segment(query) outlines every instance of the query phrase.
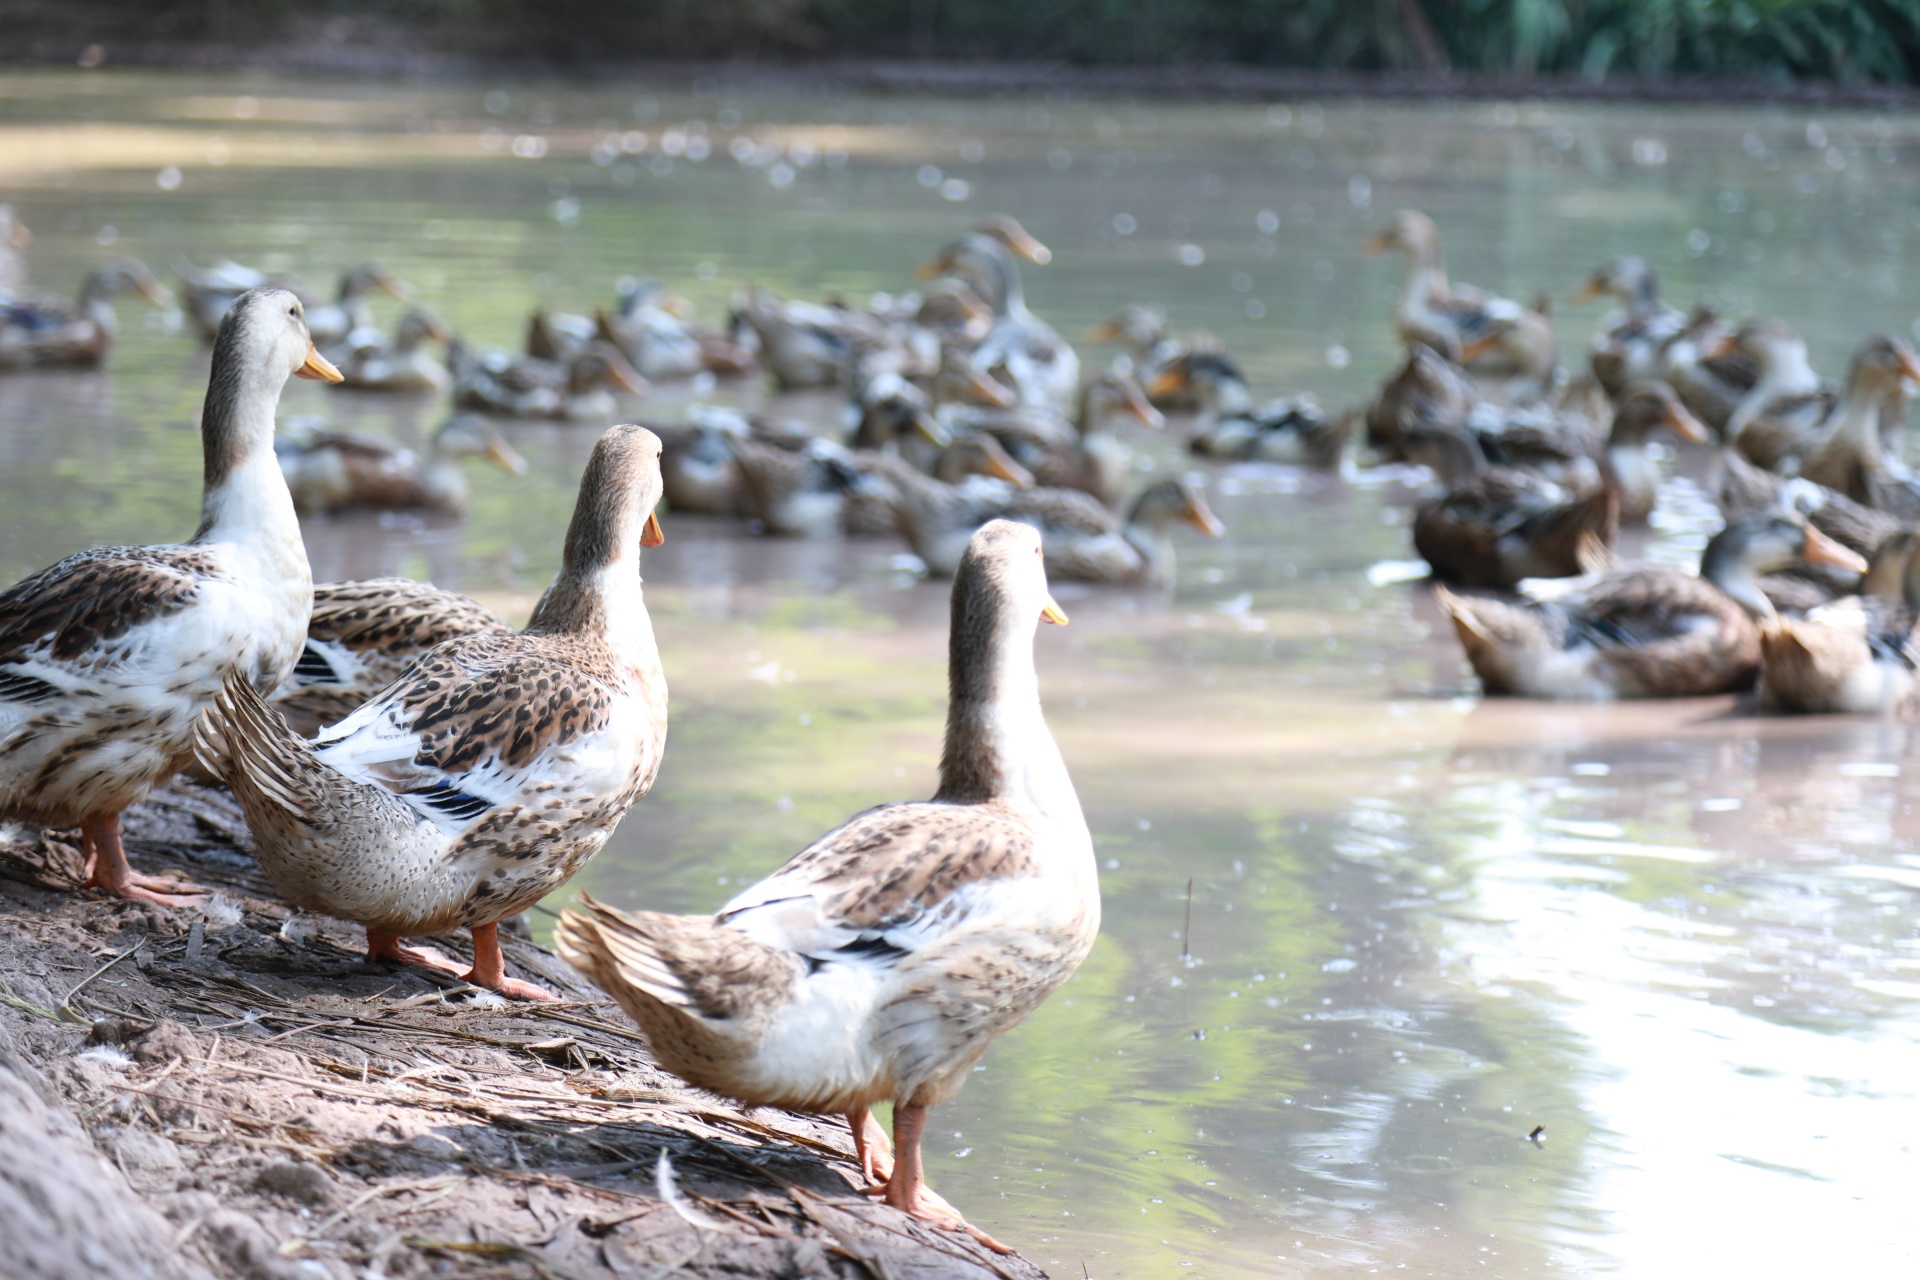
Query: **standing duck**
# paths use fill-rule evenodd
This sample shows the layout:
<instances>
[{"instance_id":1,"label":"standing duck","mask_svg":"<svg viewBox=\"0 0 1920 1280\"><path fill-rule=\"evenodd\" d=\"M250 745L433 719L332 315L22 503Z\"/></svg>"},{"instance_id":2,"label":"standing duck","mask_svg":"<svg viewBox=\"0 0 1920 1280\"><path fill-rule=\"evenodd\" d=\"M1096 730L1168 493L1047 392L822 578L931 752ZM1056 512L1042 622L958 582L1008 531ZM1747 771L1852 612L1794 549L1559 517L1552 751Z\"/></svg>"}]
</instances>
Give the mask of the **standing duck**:
<instances>
[{"instance_id":1,"label":"standing duck","mask_svg":"<svg viewBox=\"0 0 1920 1280\"><path fill-rule=\"evenodd\" d=\"M42 300L0 300L0 370L40 367L94 367L103 362L119 333L114 299L121 294L136 293L156 308L167 309L173 305L172 295L137 260L119 259L88 273L74 304Z\"/></svg>"},{"instance_id":2,"label":"standing duck","mask_svg":"<svg viewBox=\"0 0 1920 1280\"><path fill-rule=\"evenodd\" d=\"M1038 622L1067 622L1049 594L1037 534L1022 525L998 520L974 534L954 580L949 670L950 702L938 790L931 801L871 808L826 835L709 918L619 911L589 899L565 913L556 936L562 956L616 998L641 1026L661 1064L697 1086L743 1102L846 1115L862 1167L888 1205L941 1228L966 1233L999 1252L1006 1248L968 1223L925 1188L920 1144L929 1109L955 1095L993 1039L1019 1023L1079 967L1099 930L1100 902L1092 841L1067 771L1041 710L1032 644ZM893 1102L894 1164L889 1174L868 1136L869 1108L887 1100Z\"/></svg>"},{"instance_id":3,"label":"standing duck","mask_svg":"<svg viewBox=\"0 0 1920 1280\"><path fill-rule=\"evenodd\" d=\"M422 510L458 515L466 512L472 490L463 465L470 458L484 458L513 476L525 474L528 465L492 425L472 414L455 414L432 433L425 458L378 436L318 431L303 438L284 437L276 441L276 449L296 506L301 512L322 512L354 507L394 510Z\"/></svg>"},{"instance_id":4,"label":"standing duck","mask_svg":"<svg viewBox=\"0 0 1920 1280\"><path fill-rule=\"evenodd\" d=\"M513 629L504 618L471 598L409 579L387 578L316 584L305 644L293 671L269 699L299 735L308 737L343 718L397 678L423 654L446 641L473 635L508 635Z\"/></svg>"},{"instance_id":5,"label":"standing duck","mask_svg":"<svg viewBox=\"0 0 1920 1280\"><path fill-rule=\"evenodd\" d=\"M1554 349L1550 321L1544 313L1448 281L1437 227L1432 219L1414 209L1397 212L1390 226L1367 240L1365 250L1372 255L1397 248L1408 256L1408 274L1396 311L1397 330L1405 341L1425 344L1452 360L1467 364L1467 346L1489 335L1495 317L1506 317L1513 331L1481 352L1490 357L1474 372L1501 373L1520 372L1511 353Z\"/></svg>"},{"instance_id":6,"label":"standing duck","mask_svg":"<svg viewBox=\"0 0 1920 1280\"><path fill-rule=\"evenodd\" d=\"M1920 383L1920 362L1905 341L1885 334L1868 341L1853 359L1844 396L1804 445L1798 474L1869 506L1884 506L1886 481L1904 477L1904 467L1889 457L1881 434L1884 421L1903 421L1909 386Z\"/></svg>"},{"instance_id":7,"label":"standing duck","mask_svg":"<svg viewBox=\"0 0 1920 1280\"><path fill-rule=\"evenodd\" d=\"M560 572L522 633L469 635L431 649L394 683L309 742L242 681L230 678L195 735L201 763L226 781L247 815L258 860L282 896L295 905L360 923L367 928L369 958L459 970L441 957L403 946L403 938L470 928L475 957L463 980L519 999L552 999L545 990L505 975L496 926L562 884L602 847L629 806L649 790L662 759L667 725L667 690L641 587L640 548L659 545L659 441L642 427L616 426L600 439L584 473Z\"/></svg>"},{"instance_id":8,"label":"standing duck","mask_svg":"<svg viewBox=\"0 0 1920 1280\"><path fill-rule=\"evenodd\" d=\"M134 874L122 849L119 815L190 759L193 721L226 682L271 692L293 668L302 648L312 596L311 576L295 511L272 449L276 405L288 375L331 380L339 375L312 345L297 298L281 289L243 293L220 324L201 429L205 467L201 523L185 544L102 548L81 552L0 592L0 817L55 827L80 826L88 864L88 885L117 896L175 905L194 900L177 882Z\"/></svg>"},{"instance_id":9,"label":"standing duck","mask_svg":"<svg viewBox=\"0 0 1920 1280\"><path fill-rule=\"evenodd\" d=\"M981 222L973 232L947 247L920 270L924 276L954 275L967 282L994 313L992 329L972 354L979 366L1012 386L1021 404L1048 405L1063 412L1072 406L1079 387L1079 358L1070 345L1050 326L1027 310L1016 256L1044 265L1052 255L1011 218L998 214Z\"/></svg>"},{"instance_id":10,"label":"standing duck","mask_svg":"<svg viewBox=\"0 0 1920 1280\"><path fill-rule=\"evenodd\" d=\"M1582 496L1570 496L1567 491L1526 471L1490 464L1476 438L1460 427L1433 427L1407 433L1400 446L1406 459L1432 468L1444 492L1422 505L1414 520L1413 542L1437 579L1461 585L1510 589L1524 578L1577 576L1606 566L1618 522L1616 498L1604 484Z\"/></svg>"},{"instance_id":11,"label":"standing duck","mask_svg":"<svg viewBox=\"0 0 1920 1280\"><path fill-rule=\"evenodd\" d=\"M1663 378L1662 357L1666 344L1684 329L1688 320L1682 312L1659 302L1657 277L1647 261L1636 256L1616 257L1595 272L1571 301L1575 307L1609 295L1620 303L1621 312L1609 318L1590 343L1590 362L1593 374L1609 396L1619 398L1631 384Z\"/></svg>"},{"instance_id":12,"label":"standing duck","mask_svg":"<svg viewBox=\"0 0 1920 1280\"><path fill-rule=\"evenodd\" d=\"M1438 586L1435 594L1450 616L1470 662L1488 693L1571 700L1701 696L1744 689L1753 683L1760 659L1760 626L1776 618L1775 608L1758 586L1759 575L1803 561L1861 571L1866 561L1818 533L1797 516L1767 511L1728 526L1706 545L1698 578L1672 566L1644 566L1613 571L1573 585L1559 598L1527 606L1460 596Z\"/></svg>"}]
</instances>

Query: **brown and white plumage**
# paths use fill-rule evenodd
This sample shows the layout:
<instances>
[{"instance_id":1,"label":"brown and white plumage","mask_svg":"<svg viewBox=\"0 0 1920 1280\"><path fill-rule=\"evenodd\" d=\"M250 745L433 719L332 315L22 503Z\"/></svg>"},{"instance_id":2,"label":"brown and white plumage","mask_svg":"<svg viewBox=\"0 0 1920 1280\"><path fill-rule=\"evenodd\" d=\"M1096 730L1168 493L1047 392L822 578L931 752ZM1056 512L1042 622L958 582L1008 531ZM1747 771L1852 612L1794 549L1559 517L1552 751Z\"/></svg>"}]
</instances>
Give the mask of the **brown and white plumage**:
<instances>
[{"instance_id":1,"label":"brown and white plumage","mask_svg":"<svg viewBox=\"0 0 1920 1280\"><path fill-rule=\"evenodd\" d=\"M1033 656L1033 633L1040 620L1066 621L1048 595L1038 535L1015 522L994 522L975 534L955 580L950 645L950 704L940 786L932 800L869 809L825 836L709 918L621 912L591 901L564 916L557 935L561 954L618 999L642 1026L661 1064L699 1086L751 1103L845 1113L864 1154L867 1108L893 1101L898 1162L883 1191L889 1204L952 1229L973 1230L924 1192L918 1136L927 1109L953 1096L993 1039L1020 1021L1079 966L1099 929L1100 905L1092 842L1063 760L1043 717Z\"/></svg>"},{"instance_id":2,"label":"brown and white plumage","mask_svg":"<svg viewBox=\"0 0 1920 1280\"><path fill-rule=\"evenodd\" d=\"M453 334L433 313L417 308L403 315L390 341L378 331L362 330L352 335L354 345L340 356L339 363L343 378L342 386L349 389L390 392L443 392L451 383L451 375L443 362L435 357L428 343L448 344Z\"/></svg>"},{"instance_id":3,"label":"brown and white plumage","mask_svg":"<svg viewBox=\"0 0 1920 1280\"><path fill-rule=\"evenodd\" d=\"M1403 341L1426 345L1450 359L1475 367L1477 372L1523 375L1545 384L1550 377L1556 352L1550 320L1544 313L1448 280L1437 227L1429 216L1411 209L1397 212L1387 228L1368 239L1365 248L1371 254L1399 248L1408 256L1408 275L1396 308L1396 324Z\"/></svg>"},{"instance_id":4,"label":"brown and white plumage","mask_svg":"<svg viewBox=\"0 0 1920 1280\"><path fill-rule=\"evenodd\" d=\"M1603 573L1570 584L1547 600L1527 605L1457 595L1439 586L1435 594L1450 616L1470 662L1488 693L1566 700L1698 696L1750 687L1759 666L1761 623L1775 617L1775 609L1758 586L1758 575L1802 561L1860 569L1865 563L1792 515L1764 512L1728 527L1707 544L1698 577L1671 566L1637 566Z\"/></svg>"},{"instance_id":5,"label":"brown and white plumage","mask_svg":"<svg viewBox=\"0 0 1920 1280\"><path fill-rule=\"evenodd\" d=\"M227 680L270 692L295 665L306 630L312 581L295 511L272 450L275 408L287 376L338 377L311 344L296 297L280 289L243 293L220 326L202 424L205 482L200 528L182 545L99 548L77 554L0 593L0 816L55 826L81 825L92 866L90 884L116 894L168 902L178 897L129 871L119 842L119 815L189 759L193 720Z\"/></svg>"},{"instance_id":6,"label":"brown and white plumage","mask_svg":"<svg viewBox=\"0 0 1920 1280\"><path fill-rule=\"evenodd\" d=\"M1617 499L1606 485L1576 496L1524 469L1490 465L1476 437L1460 427L1430 427L1407 432L1399 444L1404 457L1433 468L1445 492L1425 502L1414 517L1414 548L1429 564L1436 579L1465 586L1509 588L1528 577L1570 577L1606 566L1617 527Z\"/></svg>"},{"instance_id":7,"label":"brown and white plumage","mask_svg":"<svg viewBox=\"0 0 1920 1280\"><path fill-rule=\"evenodd\" d=\"M1572 300L1575 306L1609 295L1618 301L1621 309L1594 335L1590 345L1590 363L1593 374L1609 396L1619 397L1634 383L1662 378L1665 346L1687 326L1687 316L1659 301L1657 277L1648 262L1636 256L1621 256L1598 268Z\"/></svg>"},{"instance_id":8,"label":"brown and white plumage","mask_svg":"<svg viewBox=\"0 0 1920 1280\"><path fill-rule=\"evenodd\" d=\"M1876 552L1858 591L1812 609L1802 618L1781 616L1761 625L1760 706L1770 712L1880 714L1912 712L1920 701L1920 645L1916 645L1916 626L1920 621L1920 533L1910 529L1895 534Z\"/></svg>"},{"instance_id":9,"label":"brown and white plumage","mask_svg":"<svg viewBox=\"0 0 1920 1280\"><path fill-rule=\"evenodd\" d=\"M510 474L524 474L528 465L493 426L472 414L454 414L431 435L424 458L385 438L354 433L315 431L303 436L284 436L276 441L276 449L297 509L308 513L359 507L392 510L424 510L455 514L465 513L472 491L463 466L469 458L484 458Z\"/></svg>"},{"instance_id":10,"label":"brown and white plumage","mask_svg":"<svg viewBox=\"0 0 1920 1280\"><path fill-rule=\"evenodd\" d=\"M138 260L122 259L108 263L88 274L75 301L0 296L0 370L53 367L88 368L101 364L119 334L114 299L124 293L137 293L154 307L171 308L173 297Z\"/></svg>"},{"instance_id":11,"label":"brown and white plumage","mask_svg":"<svg viewBox=\"0 0 1920 1280\"><path fill-rule=\"evenodd\" d=\"M337 722L405 672L423 654L448 641L472 635L507 635L514 629L500 615L469 597L409 579L384 578L316 584L305 644L292 672L269 699L299 734L309 737L323 727Z\"/></svg>"},{"instance_id":12,"label":"brown and white plumage","mask_svg":"<svg viewBox=\"0 0 1920 1280\"><path fill-rule=\"evenodd\" d=\"M513 995L538 999L540 990L504 976L495 926L564 882L602 846L628 807L649 789L662 759L667 723L667 692L639 578L639 548L658 543L659 443L646 429L621 425L601 437L584 474L560 572L522 633L473 635L440 644L367 703L307 741L242 682L230 680L202 722L195 744L203 764L226 780L247 814L257 857L278 890L292 903L365 924L372 956L419 961L398 939L466 927L474 933L476 959L467 979Z\"/></svg>"},{"instance_id":13,"label":"brown and white plumage","mask_svg":"<svg viewBox=\"0 0 1920 1280\"><path fill-rule=\"evenodd\" d=\"M920 270L924 276L954 276L966 282L993 312L993 326L971 355L980 367L1013 388L1020 404L1048 405L1065 412L1073 403L1079 387L1079 359L1073 348L1059 333L1028 310L1016 257L1035 264L1050 263L1052 253L1007 215L992 215L980 221L970 233L946 247Z\"/></svg>"}]
</instances>

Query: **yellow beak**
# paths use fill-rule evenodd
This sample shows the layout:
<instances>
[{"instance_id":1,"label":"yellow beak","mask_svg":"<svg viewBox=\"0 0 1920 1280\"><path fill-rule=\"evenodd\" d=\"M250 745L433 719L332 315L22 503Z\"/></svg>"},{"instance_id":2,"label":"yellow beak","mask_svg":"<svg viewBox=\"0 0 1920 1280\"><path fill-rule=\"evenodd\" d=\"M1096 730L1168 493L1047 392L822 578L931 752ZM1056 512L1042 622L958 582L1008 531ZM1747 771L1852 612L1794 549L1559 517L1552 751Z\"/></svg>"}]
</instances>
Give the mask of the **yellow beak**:
<instances>
[{"instance_id":1,"label":"yellow beak","mask_svg":"<svg viewBox=\"0 0 1920 1280\"><path fill-rule=\"evenodd\" d=\"M1047 601L1042 610L1042 617L1044 621L1051 624L1065 626L1069 621L1067 614L1049 594Z\"/></svg>"},{"instance_id":2,"label":"yellow beak","mask_svg":"<svg viewBox=\"0 0 1920 1280\"><path fill-rule=\"evenodd\" d=\"M295 372L295 376L303 379L339 383L343 381L343 376L337 368L313 346L310 339L308 354L305 361Z\"/></svg>"},{"instance_id":3,"label":"yellow beak","mask_svg":"<svg viewBox=\"0 0 1920 1280\"><path fill-rule=\"evenodd\" d=\"M1802 558L1807 564L1824 565L1864 574L1868 567L1867 560L1811 526L1807 528Z\"/></svg>"}]
</instances>

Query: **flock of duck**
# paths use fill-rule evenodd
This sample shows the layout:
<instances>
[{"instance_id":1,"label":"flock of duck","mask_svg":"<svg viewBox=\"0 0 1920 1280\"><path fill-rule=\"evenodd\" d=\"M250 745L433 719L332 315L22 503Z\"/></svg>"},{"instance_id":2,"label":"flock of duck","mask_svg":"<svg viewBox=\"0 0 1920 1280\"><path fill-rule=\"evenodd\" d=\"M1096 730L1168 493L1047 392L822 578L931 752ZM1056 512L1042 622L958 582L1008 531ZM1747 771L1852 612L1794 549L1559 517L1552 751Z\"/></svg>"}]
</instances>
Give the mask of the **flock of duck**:
<instances>
[{"instance_id":1,"label":"flock of duck","mask_svg":"<svg viewBox=\"0 0 1920 1280\"><path fill-rule=\"evenodd\" d=\"M1593 337L1588 371L1569 379L1561 368L1548 308L1489 296L1448 280L1434 223L1405 210L1368 247L1404 250L1410 266L1395 315L1408 355L1363 412L1367 441L1382 454L1430 466L1440 489L1416 512L1412 535L1473 668L1489 692L1563 699L1678 697L1757 689L1764 711L1873 713L1909 710L1915 701L1920 567L1915 555L1920 485L1899 458L1907 395L1920 383L1920 362L1900 337L1874 336L1860 346L1842 386L1821 380L1799 335L1781 321L1759 317L1729 328L1706 306L1688 315L1660 303L1654 271L1640 258L1617 258L1594 273L1574 301L1612 296L1621 308ZM1670 566L1618 564L1613 548L1620 526L1649 519L1662 481L1649 439L1663 431L1695 445L1719 444L1712 483L1726 526L1705 545L1698 576Z\"/></svg>"},{"instance_id":2,"label":"flock of duck","mask_svg":"<svg viewBox=\"0 0 1920 1280\"><path fill-rule=\"evenodd\" d=\"M408 291L378 267L349 271L333 302L312 301L237 264L181 272L186 311L211 339L201 524L183 544L87 549L0 592L0 818L80 831L90 889L177 907L204 898L197 885L134 872L121 845L120 814L180 770L226 784L246 813L259 863L288 902L364 925L370 958L442 969L514 999L552 998L505 972L497 925L565 884L653 784L667 743L667 687L641 589L641 556L664 539L659 510L725 512L780 535L902 534L931 571L953 577L947 727L935 796L859 813L707 918L620 911L586 898L558 926L560 952L632 1013L667 1069L742 1102L844 1114L871 1190L906 1212L994 1245L925 1187L918 1147L928 1108L953 1095L991 1040L1030 1013L1088 954L1101 917L1092 839L1041 708L1033 651L1040 622L1066 623L1047 580L1166 581L1172 525L1223 533L1193 480L1161 480L1128 499L1136 464L1112 425L1161 426L1163 408L1193 414L1192 454L1219 459L1339 466L1360 436L1379 457L1426 464L1437 485L1412 527L1469 657L1489 690L1558 698L1723 692L1760 679L1774 706L1881 710L1912 694L1920 538L1908 525L1920 493L1892 452L1906 392L1920 365L1897 338L1865 345L1842 392L1820 383L1792 331L1764 320L1733 329L1662 307L1645 264L1616 260L1586 285L1624 307L1594 341L1591 375L1564 379L1547 315L1449 282L1432 222L1408 211L1372 242L1410 256L1398 317L1407 359L1364 408L1329 417L1305 396L1257 402L1235 362L1212 341L1174 342L1157 312L1128 307L1090 336L1127 345L1126 357L1084 382L1074 348L1024 306L1018 266L1052 256L1009 217L988 218L938 254L922 293L860 310L746 291L726 329L700 329L657 286L628 282L610 312L533 317L526 356L469 353L430 313L409 312L390 341L375 329L366 296ZM850 398L845 439L708 405L685 423L611 426L591 451L556 577L521 630L467 598L403 579L313 584L298 512L350 504L460 506L459 458L521 466L493 419L521 415L605 420L648 381L757 368L782 387L841 386ZM17 221L0 227L0 367L88 364L106 355L119 291L171 306L170 294L137 262L110 263L64 308L24 291ZM1661 486L1649 439L1662 429L1701 443L1721 432L1727 527L1707 545L1700 574L1610 563L1619 525L1648 518ZM291 444L276 435L277 404L288 377L450 394L456 408L423 464L380 441L316 431ZM473 935L470 966L406 942L462 927ZM891 1150L868 1111L894 1103Z\"/></svg>"}]
</instances>

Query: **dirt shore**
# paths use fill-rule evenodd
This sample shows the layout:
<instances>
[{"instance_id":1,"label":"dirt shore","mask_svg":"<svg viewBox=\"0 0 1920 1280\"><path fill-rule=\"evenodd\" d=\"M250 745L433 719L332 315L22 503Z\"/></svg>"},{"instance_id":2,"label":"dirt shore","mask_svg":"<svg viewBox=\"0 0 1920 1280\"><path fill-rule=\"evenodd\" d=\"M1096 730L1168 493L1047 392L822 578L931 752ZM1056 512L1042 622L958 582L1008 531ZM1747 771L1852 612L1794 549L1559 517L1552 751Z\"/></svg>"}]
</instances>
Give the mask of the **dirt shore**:
<instances>
[{"instance_id":1,"label":"dirt shore","mask_svg":"<svg viewBox=\"0 0 1920 1280\"><path fill-rule=\"evenodd\" d=\"M445 18L433 21L374 14L311 16L290 9L284 18L192 32L162 31L137 8L111 4L74 6L69 0L9 0L8 38L0 43L0 67L113 66L213 71L263 71L380 77L467 78L509 75L690 87L697 84L819 92L822 88L963 96L1009 93L1058 93L1208 100L1378 98L1733 103L1777 102L1840 107L1895 109L1920 104L1920 89L1904 85L1763 79L1640 79L1625 75L1598 81L1578 76L1475 75L1452 72L1327 72L1227 64L1154 66L1088 65L1049 61L838 58L775 46L726 58L661 56L658 41L553 25L525 30Z\"/></svg>"},{"instance_id":2,"label":"dirt shore","mask_svg":"<svg viewBox=\"0 0 1920 1280\"><path fill-rule=\"evenodd\" d=\"M368 966L357 930L277 904L244 852L241 817L224 793L181 784L127 815L129 853L144 871L175 869L221 891L210 908L175 911L65 891L78 872L78 851L56 838L15 839L0 847L0 1275L10 1280L364 1280L374 1278L872 1277L876 1280L1027 1280L1044 1272L910 1220L859 1195L845 1126L767 1110L744 1113L659 1071L626 1015L525 938L506 938L510 967L568 997L558 1006L515 1005L415 970Z\"/></svg>"}]
</instances>

